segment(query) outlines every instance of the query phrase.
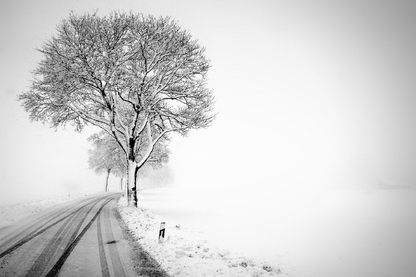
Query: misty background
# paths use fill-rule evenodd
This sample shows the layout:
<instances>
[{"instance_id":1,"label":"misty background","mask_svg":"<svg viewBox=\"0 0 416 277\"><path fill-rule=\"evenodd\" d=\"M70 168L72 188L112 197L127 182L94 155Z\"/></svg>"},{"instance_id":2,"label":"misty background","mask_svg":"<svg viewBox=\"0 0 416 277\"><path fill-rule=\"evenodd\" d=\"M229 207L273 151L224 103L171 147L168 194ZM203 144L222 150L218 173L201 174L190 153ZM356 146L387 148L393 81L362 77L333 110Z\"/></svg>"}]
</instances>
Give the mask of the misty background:
<instances>
[{"instance_id":1,"label":"misty background","mask_svg":"<svg viewBox=\"0 0 416 277\"><path fill-rule=\"evenodd\" d=\"M71 12L80 13L97 11L101 15L108 14L112 9L171 16L205 46L212 64L209 86L215 90L217 119L211 128L193 132L186 138L175 137L171 144L172 156L168 165L170 174L165 183L176 186L217 187L320 188L371 188L381 182L397 185L415 186L416 99L415 88L416 55L415 48L416 5L414 1L223 1L51 1L15 1L7 0L0 3L0 33L2 40L0 47L1 72L0 133L0 200L2 204L43 196L70 192L102 190L104 176L96 176L87 166L88 135L99 130L91 128L80 134L74 132L72 126L55 131L37 122L32 124L16 99L18 94L28 90L32 78L31 73L43 56L35 50L55 34L55 26ZM111 183L118 185L115 179Z\"/></svg>"},{"instance_id":2,"label":"misty background","mask_svg":"<svg viewBox=\"0 0 416 277\"><path fill-rule=\"evenodd\" d=\"M187 138L174 136L170 146L172 152L169 163L161 170L152 172L139 182L139 187L165 186L169 188L145 190L139 194L139 205L159 214L168 222L179 222L187 226L202 229L225 247L264 258L296 276L412 276L416 270L413 259L416 254L416 189L416 51L416 2L402 0L296 1L255 0L241 1L162 1L132 0L103 1L7 0L0 3L0 206L66 194L100 192L104 190L105 175L98 176L88 168L88 136L100 129L92 127L76 134L71 126L55 131L37 122L31 123L16 97L29 88L33 71L43 57L35 50L55 34L55 26L71 13L97 12L100 16L118 10L173 17L207 48L206 55L211 61L208 86L215 90L217 118L209 129L191 132ZM111 177L111 190L119 190L119 179Z\"/></svg>"}]
</instances>

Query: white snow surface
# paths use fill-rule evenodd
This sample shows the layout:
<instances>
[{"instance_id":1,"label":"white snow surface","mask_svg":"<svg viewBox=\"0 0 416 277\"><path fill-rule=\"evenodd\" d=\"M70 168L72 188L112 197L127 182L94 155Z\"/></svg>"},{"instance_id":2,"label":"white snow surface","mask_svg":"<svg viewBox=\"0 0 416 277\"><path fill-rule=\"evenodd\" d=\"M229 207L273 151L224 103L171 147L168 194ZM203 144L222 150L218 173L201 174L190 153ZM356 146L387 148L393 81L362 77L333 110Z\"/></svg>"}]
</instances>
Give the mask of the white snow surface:
<instances>
[{"instance_id":1,"label":"white snow surface","mask_svg":"<svg viewBox=\"0 0 416 277\"><path fill-rule=\"evenodd\" d=\"M153 257L170 276L186 277L207 276L239 276L243 277L262 276L277 276L280 270L272 267L264 261L244 256L236 252L232 252L209 241L208 237L197 229L185 228L177 224L170 222L165 224L166 236L159 241L159 233L161 226L162 218L159 216L147 210L139 208L127 207L125 198L121 198L118 207L121 215L123 219L127 224L133 235L144 249Z\"/></svg>"},{"instance_id":2,"label":"white snow surface","mask_svg":"<svg viewBox=\"0 0 416 277\"><path fill-rule=\"evenodd\" d=\"M0 205L0 228L10 225L25 218L29 216L40 212L46 209L62 203L63 203L90 195L89 193L77 193L73 194L55 196L52 196L45 199L20 203L12 205Z\"/></svg>"},{"instance_id":3,"label":"white snow surface","mask_svg":"<svg viewBox=\"0 0 416 277\"><path fill-rule=\"evenodd\" d=\"M161 217L149 211L142 209L138 209L126 206L125 198L121 198L118 204L118 207L123 219L128 225L133 235L147 252L148 251L171 276L260 276L275 276L279 272L279 268L273 268L263 261L245 257L227 250L209 242L208 238L198 230L181 227L170 222L166 224L167 235L161 244L159 243L158 234L160 227ZM47 199L5 206L0 206L0 228L13 224L27 217L59 204L64 203L79 198L88 196L84 193L67 196L51 197Z\"/></svg>"},{"instance_id":4,"label":"white snow surface","mask_svg":"<svg viewBox=\"0 0 416 277\"><path fill-rule=\"evenodd\" d=\"M162 261L166 261L165 266L173 268L168 272L189 268L189 275L181 272L175 276L216 276L204 271L216 267L198 263L202 260L204 246L213 249L212 245L220 246L230 252L225 260L227 266L242 264L238 261L249 260L266 261L256 264L254 272L245 272L251 276L267 273L261 270L264 264L280 271L279 276L316 277L369 277L390 276L413 277L416 270L416 189L393 188L389 189L373 189L295 190L266 189L259 186L234 189L167 188L151 189L139 192L139 204L140 210L133 220L137 226L149 224L148 228L151 247L155 249L155 255L168 251L166 258L157 257ZM156 240L159 224L166 221L166 234L172 240L163 245L158 245ZM224 273L224 276L246 276L230 272ZM212 256L216 257L223 252L215 250ZM150 221L141 222L143 216L148 216ZM242 270L241 266L237 266L235 270ZM194 257L186 257L187 253Z\"/></svg>"},{"instance_id":5,"label":"white snow surface","mask_svg":"<svg viewBox=\"0 0 416 277\"><path fill-rule=\"evenodd\" d=\"M139 243L173 276L254 276L341 277L348 276L363 277L390 276L413 277L416 270L416 189L336 190L330 191L268 191L259 189L225 190L220 191L180 190L163 188L146 190L139 193L139 208L126 207L124 199L120 199L118 206L121 214ZM0 207L0 228L55 205L85 196L85 193L68 196L54 197L43 200ZM166 222L166 235L162 244L157 241L161 222Z\"/></svg>"}]
</instances>

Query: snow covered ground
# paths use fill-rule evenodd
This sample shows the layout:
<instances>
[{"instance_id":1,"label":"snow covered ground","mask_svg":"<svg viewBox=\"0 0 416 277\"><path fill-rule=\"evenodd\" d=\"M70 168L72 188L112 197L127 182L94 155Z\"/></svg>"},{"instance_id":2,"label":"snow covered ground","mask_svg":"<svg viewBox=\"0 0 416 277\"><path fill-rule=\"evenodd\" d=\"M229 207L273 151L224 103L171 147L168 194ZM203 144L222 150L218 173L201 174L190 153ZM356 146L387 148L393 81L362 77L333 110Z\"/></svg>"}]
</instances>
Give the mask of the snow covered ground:
<instances>
[{"instance_id":1,"label":"snow covered ground","mask_svg":"<svg viewBox=\"0 0 416 277\"><path fill-rule=\"evenodd\" d=\"M168 266L176 267L172 271L188 268L194 274L177 276L202 276L206 267L198 265L204 255L204 247L212 249L211 244L219 246L233 254L225 263L239 265L239 258L261 260L266 262L257 264L255 274L265 274L261 269L263 264L280 271L280 276L315 277L345 276L366 277L390 276L413 277L416 270L416 189L320 190L286 191L254 189L246 188L239 189L209 190L161 188L142 191L139 196L139 205L141 209L132 220L138 229L141 224L148 227L151 241L150 247L154 248L156 253L169 252L165 258L158 256L161 261L167 261ZM172 241L161 245L157 244L158 223L165 220L167 226L166 233ZM214 251L214 257L222 251ZM216 267L206 265L208 270ZM195 263L200 269L192 268ZM211 271L206 276L213 276ZM142 221L146 217L151 219Z\"/></svg>"},{"instance_id":2,"label":"snow covered ground","mask_svg":"<svg viewBox=\"0 0 416 277\"><path fill-rule=\"evenodd\" d=\"M207 235L196 229L187 228L172 222L166 223L165 228L166 234L164 239L160 241L158 237L162 220L161 217L141 208L138 209L126 206L125 199L121 198L119 202L119 210L122 217L129 227L133 235L146 251L154 257L170 276L185 277L208 276L222 276L226 277L239 276L243 277L262 276L277 276L280 271L278 268L271 266L264 261L245 256L235 252L231 252L224 248L212 243Z\"/></svg>"},{"instance_id":3,"label":"snow covered ground","mask_svg":"<svg viewBox=\"0 0 416 277\"><path fill-rule=\"evenodd\" d=\"M372 277L387 276L413 277L416 270L416 189L326 190L280 191L240 189L208 190L165 188L142 190L139 195L139 209L126 207L123 198L119 202L119 211L137 239L169 273L175 276L274 276L321 277L338 276ZM0 228L46 208L85 195L79 194L69 197L58 197L45 200L0 207ZM161 221L166 223L166 236L163 243L158 243L158 234Z\"/></svg>"},{"instance_id":4,"label":"snow covered ground","mask_svg":"<svg viewBox=\"0 0 416 277\"><path fill-rule=\"evenodd\" d=\"M119 209L123 218L138 241L164 268L167 272L173 276L275 276L279 272L279 268L273 268L263 261L248 258L229 251L214 244L210 243L206 235L195 229L184 228L179 225L175 225L171 222L166 224L167 234L163 243L159 243L158 238L158 234L161 220L159 216L145 210L126 207L125 199L121 198L119 202ZM84 194L75 194L77 195L55 197L42 200L5 206L0 206L0 229L48 208L74 199L87 196Z\"/></svg>"},{"instance_id":5,"label":"snow covered ground","mask_svg":"<svg viewBox=\"0 0 416 277\"><path fill-rule=\"evenodd\" d=\"M0 205L0 228L10 225L26 217L39 212L56 205L89 195L85 193L79 193L75 194L70 194L63 196L55 196L40 200L21 203L16 204L12 205Z\"/></svg>"}]
</instances>

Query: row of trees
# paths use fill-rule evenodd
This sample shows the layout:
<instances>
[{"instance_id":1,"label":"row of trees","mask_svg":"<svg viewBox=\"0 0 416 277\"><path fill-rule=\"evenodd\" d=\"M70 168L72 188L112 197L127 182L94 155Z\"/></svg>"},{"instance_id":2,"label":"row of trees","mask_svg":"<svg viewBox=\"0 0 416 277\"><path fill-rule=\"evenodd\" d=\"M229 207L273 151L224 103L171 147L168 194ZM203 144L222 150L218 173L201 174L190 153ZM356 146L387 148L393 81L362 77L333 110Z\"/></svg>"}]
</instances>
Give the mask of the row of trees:
<instances>
[{"instance_id":1,"label":"row of trees","mask_svg":"<svg viewBox=\"0 0 416 277\"><path fill-rule=\"evenodd\" d=\"M122 189L123 180L127 173L127 164L125 154L115 139L102 130L101 132L91 135L87 140L92 143L93 148L89 150L89 159L88 161L90 168L94 170L97 174L106 173L105 191L108 192L108 184L110 173L121 178L120 183L120 189ZM170 151L168 148L166 143L159 142L151 153L150 157L143 167L142 171L148 168L158 169L162 167L164 163L168 163Z\"/></svg>"},{"instance_id":2,"label":"row of trees","mask_svg":"<svg viewBox=\"0 0 416 277\"><path fill-rule=\"evenodd\" d=\"M105 192L109 191L108 184L110 173L120 177L123 179L126 174L127 167L126 160L122 151L122 150L114 139L110 136L103 132L89 136L88 141L92 142L93 148L87 152L89 152L89 158L88 162L91 169L93 169L97 174L106 173Z\"/></svg>"},{"instance_id":3,"label":"row of trees","mask_svg":"<svg viewBox=\"0 0 416 277\"><path fill-rule=\"evenodd\" d=\"M24 108L30 115L31 120L42 121L54 128L71 123L77 131L82 131L85 125L91 124L99 127L118 144L125 157L129 188L136 188L137 171L148 162L158 145L170 140L169 134L173 132L185 135L192 129L207 128L212 122L215 116L212 112L214 99L212 91L207 88L207 75L210 64L205 55L205 49L173 20L168 17L157 17L121 12L114 12L107 16L100 17L96 14L77 15L72 13L56 27L57 33L38 50L44 55L34 72L34 77L29 91L22 93L19 98ZM134 205L137 206L137 195L134 195Z\"/></svg>"}]
</instances>

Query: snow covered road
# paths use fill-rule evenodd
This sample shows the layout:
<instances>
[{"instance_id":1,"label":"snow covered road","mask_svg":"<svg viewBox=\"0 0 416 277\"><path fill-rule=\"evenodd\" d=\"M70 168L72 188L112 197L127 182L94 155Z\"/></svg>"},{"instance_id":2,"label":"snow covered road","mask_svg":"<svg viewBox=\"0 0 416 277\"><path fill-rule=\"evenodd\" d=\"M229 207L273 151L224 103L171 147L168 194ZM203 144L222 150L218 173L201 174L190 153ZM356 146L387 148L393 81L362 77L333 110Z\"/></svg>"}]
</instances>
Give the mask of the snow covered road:
<instances>
[{"instance_id":1,"label":"snow covered road","mask_svg":"<svg viewBox=\"0 0 416 277\"><path fill-rule=\"evenodd\" d=\"M115 207L120 194L112 193L107 193L75 200L54 207L32 216L11 226L6 227L0 230L0 276L58 276L107 276L134 276L130 262L130 256L128 242L124 239L120 228L115 217Z\"/></svg>"}]
</instances>

